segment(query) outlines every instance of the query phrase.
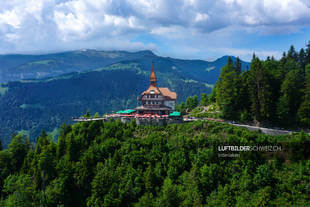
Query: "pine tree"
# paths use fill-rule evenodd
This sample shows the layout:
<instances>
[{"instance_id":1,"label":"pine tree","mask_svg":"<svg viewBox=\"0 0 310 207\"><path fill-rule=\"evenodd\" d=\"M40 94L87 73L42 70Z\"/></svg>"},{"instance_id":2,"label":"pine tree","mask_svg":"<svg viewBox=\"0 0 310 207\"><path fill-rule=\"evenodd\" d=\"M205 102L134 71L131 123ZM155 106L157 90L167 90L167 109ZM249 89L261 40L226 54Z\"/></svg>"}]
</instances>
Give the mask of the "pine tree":
<instances>
[{"instance_id":1,"label":"pine tree","mask_svg":"<svg viewBox=\"0 0 310 207\"><path fill-rule=\"evenodd\" d=\"M239 102L241 111L240 116L241 121L249 121L253 118L250 115L251 107L250 96L250 92L251 82L249 77L250 75L250 71L248 70L241 73L241 82L242 84L240 94L240 98L241 102L240 103Z\"/></svg>"},{"instance_id":2,"label":"pine tree","mask_svg":"<svg viewBox=\"0 0 310 207\"><path fill-rule=\"evenodd\" d=\"M276 111L276 106L280 96L280 92L281 86L283 80L281 76L281 68L279 62L272 58L269 60L267 60L263 62L263 67L266 74L266 80L268 83L269 88L268 89L269 96L268 99L268 120L273 121L273 122L277 119L275 111Z\"/></svg>"},{"instance_id":3,"label":"pine tree","mask_svg":"<svg viewBox=\"0 0 310 207\"><path fill-rule=\"evenodd\" d=\"M279 100L277 113L278 111L278 117L280 122L285 125L289 125L295 122L296 120L296 114L302 100L302 93L303 83L303 78L300 70L291 70L291 71L287 73L286 77L282 84L281 89L281 96Z\"/></svg>"},{"instance_id":4,"label":"pine tree","mask_svg":"<svg viewBox=\"0 0 310 207\"><path fill-rule=\"evenodd\" d=\"M305 62L306 66L308 64L310 64L310 40L306 46L305 57Z\"/></svg>"},{"instance_id":5,"label":"pine tree","mask_svg":"<svg viewBox=\"0 0 310 207\"><path fill-rule=\"evenodd\" d=\"M38 138L36 144L36 154L40 154L43 149L50 143L50 140L49 140L47 135L45 131L46 130L42 130L41 134Z\"/></svg>"},{"instance_id":6,"label":"pine tree","mask_svg":"<svg viewBox=\"0 0 310 207\"><path fill-rule=\"evenodd\" d=\"M187 98L186 103L186 108L189 110L191 110L198 106L199 102L198 100L198 96L196 95L192 96L191 96Z\"/></svg>"},{"instance_id":7,"label":"pine tree","mask_svg":"<svg viewBox=\"0 0 310 207\"><path fill-rule=\"evenodd\" d=\"M299 53L298 56L298 63L299 63L301 68L304 69L306 64L306 54L303 48L301 48Z\"/></svg>"},{"instance_id":8,"label":"pine tree","mask_svg":"<svg viewBox=\"0 0 310 207\"><path fill-rule=\"evenodd\" d=\"M242 74L241 73L241 61L238 56L236 59L235 65L235 69L238 75Z\"/></svg>"},{"instance_id":9,"label":"pine tree","mask_svg":"<svg viewBox=\"0 0 310 207\"><path fill-rule=\"evenodd\" d=\"M200 106L206 106L210 103L209 102L207 94L203 93L201 95Z\"/></svg>"},{"instance_id":10,"label":"pine tree","mask_svg":"<svg viewBox=\"0 0 310 207\"><path fill-rule=\"evenodd\" d=\"M14 136L13 137L8 147L8 150L12 157L11 163L15 171L19 170L22 166L24 159L24 158L27 154L30 147L28 144L29 144L26 140L23 134L18 134Z\"/></svg>"},{"instance_id":11,"label":"pine tree","mask_svg":"<svg viewBox=\"0 0 310 207\"><path fill-rule=\"evenodd\" d=\"M243 82L241 75L242 70L241 69L241 62L238 56L235 63L235 69L236 73L235 77L233 81L234 92L233 96L234 100L234 110L236 111L236 115L237 114L239 114L243 107L243 100L244 102L243 91L244 93L243 88L244 86L242 80ZM237 118L237 115L236 116L235 118Z\"/></svg>"},{"instance_id":12,"label":"pine tree","mask_svg":"<svg viewBox=\"0 0 310 207\"><path fill-rule=\"evenodd\" d=\"M303 101L298 110L298 119L300 124L305 127L310 127L310 70L307 74L306 72L307 77L306 78L305 89L304 94L305 92L305 95L303 99Z\"/></svg>"},{"instance_id":13,"label":"pine tree","mask_svg":"<svg viewBox=\"0 0 310 207\"><path fill-rule=\"evenodd\" d=\"M176 111L181 112L182 116L183 115L185 114L186 106L184 102L179 103L181 104L176 104L175 109Z\"/></svg>"},{"instance_id":14,"label":"pine tree","mask_svg":"<svg viewBox=\"0 0 310 207\"><path fill-rule=\"evenodd\" d=\"M270 100L271 96L270 91L270 85L268 79L268 75L264 69L262 64L260 60L256 58L252 60L251 64L251 68L249 73L250 83L249 93L250 97L251 106L251 110L253 114L254 119L260 121L267 119L269 119L270 115Z\"/></svg>"},{"instance_id":15,"label":"pine tree","mask_svg":"<svg viewBox=\"0 0 310 207\"><path fill-rule=\"evenodd\" d=\"M192 101L193 101L192 104L192 109L193 109L199 105L199 103L198 96L196 95L194 95Z\"/></svg>"},{"instance_id":16,"label":"pine tree","mask_svg":"<svg viewBox=\"0 0 310 207\"><path fill-rule=\"evenodd\" d=\"M292 59L297 62L298 60L298 55L296 51L295 50L294 46L292 45L291 45L289 50L287 54L287 57Z\"/></svg>"},{"instance_id":17,"label":"pine tree","mask_svg":"<svg viewBox=\"0 0 310 207\"><path fill-rule=\"evenodd\" d=\"M185 105L187 110L192 110L193 103L192 96L189 96L186 100Z\"/></svg>"},{"instance_id":18,"label":"pine tree","mask_svg":"<svg viewBox=\"0 0 310 207\"><path fill-rule=\"evenodd\" d=\"M215 103L216 101L216 90L215 86L214 86L211 92L208 96L209 104L211 103Z\"/></svg>"},{"instance_id":19,"label":"pine tree","mask_svg":"<svg viewBox=\"0 0 310 207\"><path fill-rule=\"evenodd\" d=\"M223 118L228 119L235 119L237 115L236 106L236 94L238 93L235 87L236 77L237 79L237 73L230 57L229 57L225 66L222 68L221 73L218 80L216 84L216 100L217 104L220 108L221 109Z\"/></svg>"}]
</instances>

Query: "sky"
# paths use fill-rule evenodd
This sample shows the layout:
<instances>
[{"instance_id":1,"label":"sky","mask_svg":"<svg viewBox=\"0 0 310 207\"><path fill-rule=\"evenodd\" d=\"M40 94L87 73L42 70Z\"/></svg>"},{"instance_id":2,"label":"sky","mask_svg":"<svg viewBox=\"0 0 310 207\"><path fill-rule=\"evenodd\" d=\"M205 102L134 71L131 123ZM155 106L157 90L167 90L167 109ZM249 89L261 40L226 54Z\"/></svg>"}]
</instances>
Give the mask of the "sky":
<instances>
[{"instance_id":1,"label":"sky","mask_svg":"<svg viewBox=\"0 0 310 207\"><path fill-rule=\"evenodd\" d=\"M194 59L213 60L224 55L231 55L238 56L242 59L249 61L254 53L259 57L263 59L270 55L280 59L283 52L288 50L291 44L298 50L305 46L310 40L310 0L9 0L1 0L0 5L0 54L40 54L81 49L114 50L120 50L135 51L148 49L159 55L187 59Z\"/></svg>"}]
</instances>

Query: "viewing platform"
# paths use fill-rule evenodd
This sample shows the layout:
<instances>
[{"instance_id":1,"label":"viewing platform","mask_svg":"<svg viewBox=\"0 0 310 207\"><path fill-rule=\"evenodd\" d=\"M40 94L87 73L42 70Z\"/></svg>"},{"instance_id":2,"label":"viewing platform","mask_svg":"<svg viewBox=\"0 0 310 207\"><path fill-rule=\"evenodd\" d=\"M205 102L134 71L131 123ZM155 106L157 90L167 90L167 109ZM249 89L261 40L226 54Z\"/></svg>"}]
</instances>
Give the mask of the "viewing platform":
<instances>
[{"instance_id":1,"label":"viewing platform","mask_svg":"<svg viewBox=\"0 0 310 207\"><path fill-rule=\"evenodd\" d=\"M162 125L174 123L183 123L183 117L179 115L181 114L178 112L174 112L169 115L148 114L125 114L118 113L106 115L102 117L96 117L98 118L92 117L82 117L72 118L72 121L79 122L100 121L119 120L124 123L128 123L132 120L135 120L137 125Z\"/></svg>"}]
</instances>

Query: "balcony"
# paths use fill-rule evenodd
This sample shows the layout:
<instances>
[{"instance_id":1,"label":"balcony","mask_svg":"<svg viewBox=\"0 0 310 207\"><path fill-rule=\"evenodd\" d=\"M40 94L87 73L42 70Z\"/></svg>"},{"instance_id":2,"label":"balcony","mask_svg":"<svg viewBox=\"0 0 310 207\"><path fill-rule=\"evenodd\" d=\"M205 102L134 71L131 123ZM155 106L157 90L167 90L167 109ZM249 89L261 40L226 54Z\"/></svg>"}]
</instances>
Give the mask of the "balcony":
<instances>
[{"instance_id":1,"label":"balcony","mask_svg":"<svg viewBox=\"0 0 310 207\"><path fill-rule=\"evenodd\" d=\"M150 98L148 98L144 96L144 97L139 100L150 101L163 101L166 99L164 97L152 98L148 97Z\"/></svg>"},{"instance_id":2,"label":"balcony","mask_svg":"<svg viewBox=\"0 0 310 207\"><path fill-rule=\"evenodd\" d=\"M160 104L155 105L157 104L144 104L143 107L148 108L160 108L164 106Z\"/></svg>"}]
</instances>

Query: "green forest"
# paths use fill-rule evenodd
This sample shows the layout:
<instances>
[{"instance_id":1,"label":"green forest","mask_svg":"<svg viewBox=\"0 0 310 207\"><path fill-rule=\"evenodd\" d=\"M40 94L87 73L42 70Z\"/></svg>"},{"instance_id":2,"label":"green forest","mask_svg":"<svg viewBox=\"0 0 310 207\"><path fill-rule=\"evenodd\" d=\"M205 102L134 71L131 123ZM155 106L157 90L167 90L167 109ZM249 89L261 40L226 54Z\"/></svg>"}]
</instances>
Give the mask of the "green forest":
<instances>
[{"instance_id":1,"label":"green forest","mask_svg":"<svg viewBox=\"0 0 310 207\"><path fill-rule=\"evenodd\" d=\"M310 128L310 41L305 50L303 48L298 52L295 51L294 46L291 46L287 53L283 53L282 59L278 60L269 57L263 61L254 55L252 60L250 69L243 71L242 72L239 59L234 63L229 59L225 67L223 67L215 88L215 99L217 104L220 108L223 118L233 120L240 120L244 122L252 121L262 123L287 127L292 128L297 127Z\"/></svg>"},{"instance_id":2,"label":"green forest","mask_svg":"<svg viewBox=\"0 0 310 207\"><path fill-rule=\"evenodd\" d=\"M9 207L54 206L142 206L221 206L225 207L234 206L244 207L249 206L310 206L310 171L309 150L310 136L305 133L298 133L291 135L271 136L222 123L206 121L200 121L183 124L173 124L165 126L136 126L134 122L124 124L118 121L103 122L99 121L62 125L58 141L54 141L44 131L37 139L36 144L30 143L26 137L19 135L13 137L8 149L0 151L0 206ZM244 145L257 144L270 145L281 144L284 150L281 154L267 155L263 153L251 152L242 155L238 158L218 158L217 146L224 143L231 143Z\"/></svg>"},{"instance_id":3,"label":"green forest","mask_svg":"<svg viewBox=\"0 0 310 207\"><path fill-rule=\"evenodd\" d=\"M207 117L222 118L226 120L230 120L239 121L244 123L270 127L281 127L293 129L303 129L309 131L310 127L310 41L305 49L303 48L298 52L295 51L294 46L291 46L288 52L284 52L280 60L276 60L272 57L265 60L261 60L254 54L252 59L250 68L242 71L240 59L238 58L234 61L229 57L226 64L222 69L218 80L210 95L204 93L200 95L200 103L197 95L188 97L186 101L177 104L176 109L184 114L190 112L192 116L200 117L202 116ZM202 108L208 106L208 112L203 112Z\"/></svg>"}]
</instances>

